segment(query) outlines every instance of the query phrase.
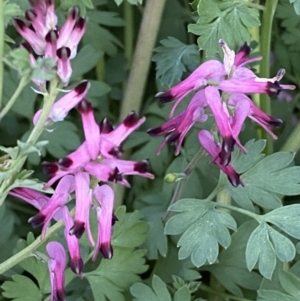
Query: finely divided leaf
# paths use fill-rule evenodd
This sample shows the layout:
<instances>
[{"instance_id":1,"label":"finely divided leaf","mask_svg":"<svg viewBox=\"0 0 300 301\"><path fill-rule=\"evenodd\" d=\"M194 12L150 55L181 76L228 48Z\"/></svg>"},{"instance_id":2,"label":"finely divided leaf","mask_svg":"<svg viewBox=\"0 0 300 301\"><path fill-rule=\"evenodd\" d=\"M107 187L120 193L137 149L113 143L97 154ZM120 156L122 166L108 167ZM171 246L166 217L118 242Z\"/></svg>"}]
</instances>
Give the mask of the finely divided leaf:
<instances>
[{"instance_id":1,"label":"finely divided leaf","mask_svg":"<svg viewBox=\"0 0 300 301\"><path fill-rule=\"evenodd\" d=\"M236 231L236 224L234 219L230 215L223 211L215 209L215 204L212 202L194 199L182 199L170 207L171 212L172 211L180 212L169 219L165 226L165 234L176 235L183 233L177 244L180 248L178 255L180 259L184 259L190 256L193 264L198 267L202 266L207 262L211 264L216 261L219 251L219 247L218 243L225 248L228 248L231 242L231 237L228 228Z\"/></svg>"},{"instance_id":2,"label":"finely divided leaf","mask_svg":"<svg viewBox=\"0 0 300 301\"><path fill-rule=\"evenodd\" d=\"M289 0L291 4L292 2L296 13L298 14L296 15L300 15L300 0Z\"/></svg>"},{"instance_id":3,"label":"finely divided leaf","mask_svg":"<svg viewBox=\"0 0 300 301\"><path fill-rule=\"evenodd\" d=\"M193 71L199 64L199 54L196 45L187 45L181 42L177 39L172 37L167 38L159 42L164 46L160 46L154 49L156 53L153 57L153 61L157 62L156 69L156 77L159 78L162 86L167 86L169 87L181 79L183 72L189 71Z\"/></svg>"},{"instance_id":4,"label":"finely divided leaf","mask_svg":"<svg viewBox=\"0 0 300 301\"><path fill-rule=\"evenodd\" d=\"M200 36L198 39L198 44L200 49L206 50L207 56L211 57L217 53L222 52L217 42L221 39L225 40L229 45L233 49L240 47L245 41L250 42L249 28L260 26L259 13L257 9L248 7L246 3L241 2L238 4L234 2L221 3L214 0L207 0L205 1L199 1L197 5L197 11L199 18L197 24L189 24L188 30L193 33ZM234 35L230 34L234 31Z\"/></svg>"},{"instance_id":5,"label":"finely divided leaf","mask_svg":"<svg viewBox=\"0 0 300 301\"><path fill-rule=\"evenodd\" d=\"M246 186L243 186L234 187L227 181L226 187L235 201L242 207L253 212L254 208L252 202L257 204L263 208L272 209L278 208L281 204L281 195L296 195L300 194L300 166L289 166L294 158L294 154L289 152L283 152L275 153L264 158L262 154L260 154L261 148L254 145L258 143L262 146L264 145L258 141L254 143L252 142L246 144L247 154L242 154L235 151L233 155L232 163L237 172L242 174L241 178Z\"/></svg>"}]
</instances>

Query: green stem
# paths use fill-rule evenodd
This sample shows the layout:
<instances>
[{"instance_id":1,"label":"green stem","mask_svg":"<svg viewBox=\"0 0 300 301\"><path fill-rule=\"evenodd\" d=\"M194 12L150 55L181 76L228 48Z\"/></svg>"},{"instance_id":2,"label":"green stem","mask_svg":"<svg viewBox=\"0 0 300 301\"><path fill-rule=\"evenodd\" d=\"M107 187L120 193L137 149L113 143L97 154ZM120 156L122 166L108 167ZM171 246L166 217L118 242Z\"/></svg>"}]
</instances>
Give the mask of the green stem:
<instances>
[{"instance_id":1,"label":"green stem","mask_svg":"<svg viewBox=\"0 0 300 301\"><path fill-rule=\"evenodd\" d=\"M3 1L0 1L0 109L2 105L3 91L3 86L4 70L4 66L2 59L4 55L4 41L5 37L4 18L4 13L5 1L1 0Z\"/></svg>"},{"instance_id":2,"label":"green stem","mask_svg":"<svg viewBox=\"0 0 300 301\"><path fill-rule=\"evenodd\" d=\"M253 8L264 11L266 10L266 7L262 5L250 2L246 2L245 5L248 7Z\"/></svg>"},{"instance_id":3,"label":"green stem","mask_svg":"<svg viewBox=\"0 0 300 301\"><path fill-rule=\"evenodd\" d=\"M124 38L125 44L125 56L127 59L129 68L131 65L133 50L133 39L134 35L133 30L133 5L131 5L128 1L124 1L124 11L125 31L125 40Z\"/></svg>"},{"instance_id":4,"label":"green stem","mask_svg":"<svg viewBox=\"0 0 300 301\"><path fill-rule=\"evenodd\" d=\"M185 185L188 177L191 173L196 167L200 160L204 157L205 153L204 149L202 148L201 148L192 159L182 173L186 176L181 178L177 181L175 188L172 198L168 207L175 203L180 199ZM165 222L166 222L169 217L171 213L169 209L168 209L162 219L164 223Z\"/></svg>"},{"instance_id":5,"label":"green stem","mask_svg":"<svg viewBox=\"0 0 300 301\"><path fill-rule=\"evenodd\" d=\"M25 259L31 256L33 252L39 248L46 240L50 238L50 236L57 232L58 230L62 228L64 224L63 223L62 221L59 221L47 230L45 237L42 240L40 235L35 241L19 252L2 263L0 265L0 274L2 274L13 267L18 264Z\"/></svg>"},{"instance_id":6,"label":"green stem","mask_svg":"<svg viewBox=\"0 0 300 301\"><path fill-rule=\"evenodd\" d=\"M41 115L38 121L26 142L33 145L36 143L43 131L45 123L49 115L49 113L56 98L59 91L58 88L58 78L54 78L50 83L49 93L46 93L44 97L44 101ZM25 162L28 156L21 153L12 163L11 167L13 170L13 174L11 177L12 180L15 174L19 173ZM1 186L0 191L0 207L6 198L7 194L8 187L12 184L10 180L8 181L4 181Z\"/></svg>"},{"instance_id":7,"label":"green stem","mask_svg":"<svg viewBox=\"0 0 300 301\"><path fill-rule=\"evenodd\" d=\"M280 151L298 152L300 148L300 122L294 129L284 144L281 148Z\"/></svg>"},{"instance_id":8,"label":"green stem","mask_svg":"<svg viewBox=\"0 0 300 301\"><path fill-rule=\"evenodd\" d=\"M215 291L209 287L201 283L200 288L200 290L210 293L214 294L223 298L223 300L227 300L244 301L254 301L252 300L241 297L239 297L224 293L222 293Z\"/></svg>"},{"instance_id":9,"label":"green stem","mask_svg":"<svg viewBox=\"0 0 300 301\"><path fill-rule=\"evenodd\" d=\"M246 215L256 220L260 223L262 219L263 218L259 215L244 209L236 207L231 205L220 203L216 203L216 206L227 209L235 211L240 213L244 215Z\"/></svg>"},{"instance_id":10,"label":"green stem","mask_svg":"<svg viewBox=\"0 0 300 301\"><path fill-rule=\"evenodd\" d=\"M273 20L278 1L279 0L266 0L265 9L263 13L262 19L261 36L260 40L261 42L261 53L263 57L260 66L260 76L264 78L270 78L270 55L271 37ZM261 109L268 114L271 115L271 107L270 98L266 95L261 95ZM265 150L266 154L271 154L273 151L273 142L271 137L265 132L262 133L262 138L266 139L267 142Z\"/></svg>"},{"instance_id":11,"label":"green stem","mask_svg":"<svg viewBox=\"0 0 300 301\"><path fill-rule=\"evenodd\" d=\"M0 122L3 118L9 111L14 104L17 99L23 90L30 81L30 77L25 75L26 76L23 76L19 82L17 89L15 91L12 96L6 104L2 111L1 109L0 116ZM0 92L1 94L1 90Z\"/></svg>"}]
</instances>

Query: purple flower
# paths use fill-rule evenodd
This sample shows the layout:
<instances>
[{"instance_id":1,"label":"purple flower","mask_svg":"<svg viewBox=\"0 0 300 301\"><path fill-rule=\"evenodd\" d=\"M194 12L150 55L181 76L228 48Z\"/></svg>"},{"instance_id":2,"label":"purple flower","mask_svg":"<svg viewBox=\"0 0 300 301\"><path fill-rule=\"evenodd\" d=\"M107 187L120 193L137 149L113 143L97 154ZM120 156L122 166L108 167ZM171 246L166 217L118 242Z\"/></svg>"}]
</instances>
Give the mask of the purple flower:
<instances>
[{"instance_id":1,"label":"purple flower","mask_svg":"<svg viewBox=\"0 0 300 301\"><path fill-rule=\"evenodd\" d=\"M87 93L90 86L89 82L85 80L86 81L83 81L79 84L72 90L54 103L49 114L46 124L50 124L51 122L55 122L64 120L64 119L72 108L73 108L84 98ZM38 110L40 111L37 111L33 118L33 124L35 125L38 121L41 115L42 111L43 110Z\"/></svg>"},{"instance_id":2,"label":"purple flower","mask_svg":"<svg viewBox=\"0 0 300 301\"><path fill-rule=\"evenodd\" d=\"M72 72L70 60L76 56L78 45L86 29L86 19L79 17L79 12L77 8L71 8L68 17L66 21L60 30L57 26L57 17L55 13L54 4L54 0L31 0L30 3L32 7L25 12L25 17L30 24L28 27L21 19L15 19L14 23L17 31L31 46L34 52L47 58L53 58L57 63L57 73L64 85L68 85Z\"/></svg>"},{"instance_id":3,"label":"purple flower","mask_svg":"<svg viewBox=\"0 0 300 301\"><path fill-rule=\"evenodd\" d=\"M99 252L99 251L103 254L104 258L112 259L113 253L111 242L112 229L113 219L112 221L113 216L114 194L112 189L109 185L104 185L100 186L98 185L94 190L93 194L96 200L97 200L101 207L97 206L96 211L97 211L98 229L98 235L94 253L93 256L93 260L95 260Z\"/></svg>"},{"instance_id":4,"label":"purple flower","mask_svg":"<svg viewBox=\"0 0 300 301\"><path fill-rule=\"evenodd\" d=\"M199 90L194 96L188 106L187 109L183 111L176 116L171 118L166 122L162 125L158 127L150 129L146 132L151 136L157 136L166 135L166 138L162 142L159 147L156 153L157 155L160 154L161 150L166 143L173 145L176 145L175 155L179 154L180 150L183 140L187 133L194 124L198 122L205 122L208 117L204 111L205 106L207 106L206 96L205 95L204 90Z\"/></svg>"},{"instance_id":5,"label":"purple flower","mask_svg":"<svg viewBox=\"0 0 300 301\"><path fill-rule=\"evenodd\" d=\"M240 180L240 175L235 171L231 164L229 164L225 166L221 164L219 155L221 150L221 146L215 144L213 137L210 132L206 130L201 130L198 135L198 138L202 146L205 150L212 158L212 163L213 163L217 164L222 171L226 174L228 179L233 186L236 187L241 184L242 185L244 185L241 179Z\"/></svg>"},{"instance_id":6,"label":"purple flower","mask_svg":"<svg viewBox=\"0 0 300 301\"><path fill-rule=\"evenodd\" d=\"M64 287L65 281L64 276L64 272L66 265L66 256L65 251L62 245L56 241L52 241L47 244L46 249L50 259L48 262L48 267L50 275L51 287L51 296L50 301L65 301Z\"/></svg>"}]
</instances>

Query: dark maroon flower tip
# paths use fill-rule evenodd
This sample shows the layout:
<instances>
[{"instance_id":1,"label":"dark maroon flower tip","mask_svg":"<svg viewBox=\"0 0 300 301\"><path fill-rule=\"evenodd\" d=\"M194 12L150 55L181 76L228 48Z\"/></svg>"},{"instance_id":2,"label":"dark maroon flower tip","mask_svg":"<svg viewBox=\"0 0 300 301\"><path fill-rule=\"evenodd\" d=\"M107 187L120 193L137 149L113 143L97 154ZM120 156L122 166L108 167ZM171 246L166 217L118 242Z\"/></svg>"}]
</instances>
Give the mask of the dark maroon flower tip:
<instances>
[{"instance_id":1,"label":"dark maroon flower tip","mask_svg":"<svg viewBox=\"0 0 300 301\"><path fill-rule=\"evenodd\" d=\"M14 25L20 29L21 30L22 30L27 27L25 23L26 22L21 21L23 20L18 19L14 19Z\"/></svg>"},{"instance_id":2,"label":"dark maroon flower tip","mask_svg":"<svg viewBox=\"0 0 300 301\"><path fill-rule=\"evenodd\" d=\"M246 41L240 48L237 53L238 54L242 55L243 60L247 59L250 54L251 50L250 46L249 46Z\"/></svg>"},{"instance_id":3,"label":"dark maroon flower tip","mask_svg":"<svg viewBox=\"0 0 300 301\"><path fill-rule=\"evenodd\" d=\"M65 296L65 294L63 290L55 290L53 296L54 294L54 300L57 301L66 301Z\"/></svg>"},{"instance_id":4,"label":"dark maroon flower tip","mask_svg":"<svg viewBox=\"0 0 300 301\"><path fill-rule=\"evenodd\" d=\"M46 0L47 7L48 6L50 6L54 4L53 0Z\"/></svg>"},{"instance_id":5,"label":"dark maroon flower tip","mask_svg":"<svg viewBox=\"0 0 300 301\"><path fill-rule=\"evenodd\" d=\"M36 12L32 9L30 9L25 12L25 16L26 20L30 21L30 22L34 21L37 16Z\"/></svg>"},{"instance_id":6,"label":"dark maroon flower tip","mask_svg":"<svg viewBox=\"0 0 300 301\"><path fill-rule=\"evenodd\" d=\"M226 166L230 163L231 159L231 151L228 152L224 151L224 150L223 148L219 154L220 162L221 165Z\"/></svg>"},{"instance_id":7,"label":"dark maroon flower tip","mask_svg":"<svg viewBox=\"0 0 300 301\"><path fill-rule=\"evenodd\" d=\"M70 263L70 267L73 272L78 275L81 275L83 268L84 265L83 262L82 258L71 258Z\"/></svg>"},{"instance_id":8,"label":"dark maroon flower tip","mask_svg":"<svg viewBox=\"0 0 300 301\"><path fill-rule=\"evenodd\" d=\"M58 36L57 31L55 30L50 30L45 37L46 42L51 43L55 42L57 40Z\"/></svg>"},{"instance_id":9,"label":"dark maroon flower tip","mask_svg":"<svg viewBox=\"0 0 300 301\"><path fill-rule=\"evenodd\" d=\"M28 222L32 225L33 228L36 228L44 224L45 220L46 220L46 216L40 213L38 213L38 214L30 218L29 218Z\"/></svg>"},{"instance_id":10,"label":"dark maroon flower tip","mask_svg":"<svg viewBox=\"0 0 300 301\"><path fill-rule=\"evenodd\" d=\"M151 136L159 136L164 134L164 132L161 127L157 127L155 128L151 128L147 130L147 133Z\"/></svg>"},{"instance_id":11,"label":"dark maroon flower tip","mask_svg":"<svg viewBox=\"0 0 300 301\"><path fill-rule=\"evenodd\" d=\"M43 173L48 176L53 177L51 176L55 176L56 173L59 169L58 165L55 161L54 163L52 162L44 162L42 163L43 169Z\"/></svg>"},{"instance_id":12,"label":"dark maroon flower tip","mask_svg":"<svg viewBox=\"0 0 300 301\"><path fill-rule=\"evenodd\" d=\"M166 141L167 143L171 145L175 145L178 141L180 137L180 133L175 130L176 131L174 131L169 135L167 136Z\"/></svg>"},{"instance_id":13,"label":"dark maroon flower tip","mask_svg":"<svg viewBox=\"0 0 300 301\"><path fill-rule=\"evenodd\" d=\"M79 95L84 93L88 87L89 86L89 82L85 80L83 81L75 87L75 92Z\"/></svg>"},{"instance_id":14,"label":"dark maroon flower tip","mask_svg":"<svg viewBox=\"0 0 300 301\"><path fill-rule=\"evenodd\" d=\"M108 153L113 156L117 158L120 158L122 156L123 152L123 150L121 146L119 147L113 147Z\"/></svg>"},{"instance_id":15,"label":"dark maroon flower tip","mask_svg":"<svg viewBox=\"0 0 300 301\"><path fill-rule=\"evenodd\" d=\"M238 173L234 172L235 173L229 174L227 175L229 182L233 185L231 186L238 187L236 186L240 185L244 186L244 184L242 180L240 179L240 175Z\"/></svg>"},{"instance_id":16,"label":"dark maroon flower tip","mask_svg":"<svg viewBox=\"0 0 300 301\"><path fill-rule=\"evenodd\" d=\"M140 119L138 114L134 111L131 112L131 113L127 115L123 122L124 125L128 128L135 126L139 120Z\"/></svg>"},{"instance_id":17,"label":"dark maroon flower tip","mask_svg":"<svg viewBox=\"0 0 300 301\"><path fill-rule=\"evenodd\" d=\"M160 92L155 95L155 97L158 97L162 103L166 103L174 100L174 97L170 91L166 91L164 92Z\"/></svg>"},{"instance_id":18,"label":"dark maroon flower tip","mask_svg":"<svg viewBox=\"0 0 300 301\"><path fill-rule=\"evenodd\" d=\"M85 223L80 221L76 221L75 219L74 224L72 228L70 228L69 233L71 235L75 235L76 237L76 238L80 239L85 230Z\"/></svg>"},{"instance_id":19,"label":"dark maroon flower tip","mask_svg":"<svg viewBox=\"0 0 300 301\"><path fill-rule=\"evenodd\" d=\"M60 159L59 159L58 163L60 167L64 168L68 168L73 164L73 160L67 157L64 158Z\"/></svg>"},{"instance_id":20,"label":"dark maroon flower tip","mask_svg":"<svg viewBox=\"0 0 300 301\"><path fill-rule=\"evenodd\" d=\"M119 221L115 214L113 212L112 217L112 226L118 221Z\"/></svg>"},{"instance_id":21,"label":"dark maroon flower tip","mask_svg":"<svg viewBox=\"0 0 300 301\"><path fill-rule=\"evenodd\" d=\"M149 172L149 164L148 160L143 160L145 161L138 162L134 164L134 171L136 171L140 173L145 173Z\"/></svg>"},{"instance_id":22,"label":"dark maroon flower tip","mask_svg":"<svg viewBox=\"0 0 300 301\"><path fill-rule=\"evenodd\" d=\"M268 125L270 125L270 126L278 128L279 127L283 124L283 121L280 119L275 118L271 117L272 118L268 121Z\"/></svg>"},{"instance_id":23,"label":"dark maroon flower tip","mask_svg":"<svg viewBox=\"0 0 300 301\"><path fill-rule=\"evenodd\" d=\"M267 87L266 91L267 93L270 97L275 96L279 93L282 89L279 84L278 81L273 82L275 83L269 82L267 83Z\"/></svg>"},{"instance_id":24,"label":"dark maroon flower tip","mask_svg":"<svg viewBox=\"0 0 300 301\"><path fill-rule=\"evenodd\" d=\"M86 23L86 19L81 17L80 17L77 22L75 26L77 29L82 30L85 26Z\"/></svg>"},{"instance_id":25,"label":"dark maroon flower tip","mask_svg":"<svg viewBox=\"0 0 300 301\"><path fill-rule=\"evenodd\" d=\"M83 114L88 113L92 111L93 111L93 109L91 103L89 102L84 98L84 99L81 100L83 101L80 101L77 107L78 111Z\"/></svg>"},{"instance_id":26,"label":"dark maroon flower tip","mask_svg":"<svg viewBox=\"0 0 300 301\"><path fill-rule=\"evenodd\" d=\"M108 242L104 242L106 243L102 243L100 247L100 252L102 253L103 257L107 259L111 259L113 256L113 250L111 244Z\"/></svg>"},{"instance_id":27,"label":"dark maroon flower tip","mask_svg":"<svg viewBox=\"0 0 300 301\"><path fill-rule=\"evenodd\" d=\"M116 168L112 171L114 172L111 172L108 178L108 181L115 182L119 182L123 180L123 178L117 167L114 167Z\"/></svg>"},{"instance_id":28,"label":"dark maroon flower tip","mask_svg":"<svg viewBox=\"0 0 300 301\"><path fill-rule=\"evenodd\" d=\"M58 49L57 49L56 53L58 58L61 59L66 59L70 57L71 53L71 52L70 48L66 47L62 47Z\"/></svg>"},{"instance_id":29,"label":"dark maroon flower tip","mask_svg":"<svg viewBox=\"0 0 300 301\"><path fill-rule=\"evenodd\" d=\"M79 9L77 7L74 7L70 8L69 12L69 16L73 19L75 20L77 17L79 13Z\"/></svg>"},{"instance_id":30,"label":"dark maroon flower tip","mask_svg":"<svg viewBox=\"0 0 300 301\"><path fill-rule=\"evenodd\" d=\"M225 152L232 152L234 150L235 140L232 136L228 136L230 137L223 137L222 148Z\"/></svg>"},{"instance_id":31,"label":"dark maroon flower tip","mask_svg":"<svg viewBox=\"0 0 300 301\"><path fill-rule=\"evenodd\" d=\"M99 124L100 133L107 134L113 131L114 129L110 121L106 118L104 118Z\"/></svg>"}]
</instances>

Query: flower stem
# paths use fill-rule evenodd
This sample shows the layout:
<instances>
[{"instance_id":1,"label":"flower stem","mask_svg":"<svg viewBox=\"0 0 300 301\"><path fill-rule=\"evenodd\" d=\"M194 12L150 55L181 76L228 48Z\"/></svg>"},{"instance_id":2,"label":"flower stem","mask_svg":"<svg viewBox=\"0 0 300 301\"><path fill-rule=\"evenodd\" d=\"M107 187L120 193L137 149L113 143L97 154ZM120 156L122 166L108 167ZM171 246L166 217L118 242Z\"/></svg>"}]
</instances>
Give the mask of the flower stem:
<instances>
[{"instance_id":1,"label":"flower stem","mask_svg":"<svg viewBox=\"0 0 300 301\"><path fill-rule=\"evenodd\" d=\"M280 151L298 152L300 148L300 122L294 129L284 144L281 148Z\"/></svg>"},{"instance_id":2,"label":"flower stem","mask_svg":"<svg viewBox=\"0 0 300 301\"><path fill-rule=\"evenodd\" d=\"M19 82L17 89L15 91L3 109L0 113L0 122L3 118L9 111L14 104L17 99L23 90L30 81L30 77L25 75L26 76L23 76ZM0 72L1 74L1 70Z\"/></svg>"},{"instance_id":3,"label":"flower stem","mask_svg":"<svg viewBox=\"0 0 300 301\"><path fill-rule=\"evenodd\" d=\"M265 9L263 13L262 20L261 35L260 39L261 43L261 53L263 57L260 67L260 76L267 79L270 75L270 55L271 37L273 20L278 1L279 0L266 0ZM261 95L261 104L260 108L265 112L271 116L271 107L270 98L266 95ZM265 132L262 133L262 138L267 140L265 151L266 154L271 154L273 151L273 142L271 137Z\"/></svg>"},{"instance_id":4,"label":"flower stem","mask_svg":"<svg viewBox=\"0 0 300 301\"><path fill-rule=\"evenodd\" d=\"M0 275L4 273L25 259L31 256L34 251L38 249L41 245L55 233L64 225L62 221L59 221L48 229L44 238L42 240L40 235L35 241L19 252L2 263L0 265Z\"/></svg>"},{"instance_id":5,"label":"flower stem","mask_svg":"<svg viewBox=\"0 0 300 301\"><path fill-rule=\"evenodd\" d=\"M59 91L58 88L58 78L54 78L50 83L49 93L46 93L44 97L44 101L41 115L37 123L31 133L26 142L33 145L36 143L43 131L45 123L48 117L50 111ZM12 176L9 178L12 179L15 174L19 173L24 164L26 160L28 155L25 155L20 152L19 156L13 161L10 168L13 170ZM0 189L0 207L6 198L8 190L11 184L11 180L2 182Z\"/></svg>"},{"instance_id":6,"label":"flower stem","mask_svg":"<svg viewBox=\"0 0 300 301\"><path fill-rule=\"evenodd\" d=\"M216 203L216 206L227 209L235 211L240 213L244 215L246 215L256 220L260 223L262 219L262 217L261 216L257 214L241 208L236 207L231 205L220 203Z\"/></svg>"},{"instance_id":7,"label":"flower stem","mask_svg":"<svg viewBox=\"0 0 300 301\"><path fill-rule=\"evenodd\" d=\"M0 1L0 109L2 105L3 93L3 86L4 68L2 59L4 55L4 40L5 36L4 19L4 13L5 1Z\"/></svg>"},{"instance_id":8,"label":"flower stem","mask_svg":"<svg viewBox=\"0 0 300 301\"><path fill-rule=\"evenodd\" d=\"M185 177L181 177L177 182L175 188L172 198L168 207L175 203L180 199L185 185L188 177L191 173L196 167L200 160L204 157L205 153L204 149L202 148L201 148L192 159L182 173L185 174ZM164 223L165 222L166 222L169 217L171 213L169 209L168 209L162 219Z\"/></svg>"}]
</instances>

